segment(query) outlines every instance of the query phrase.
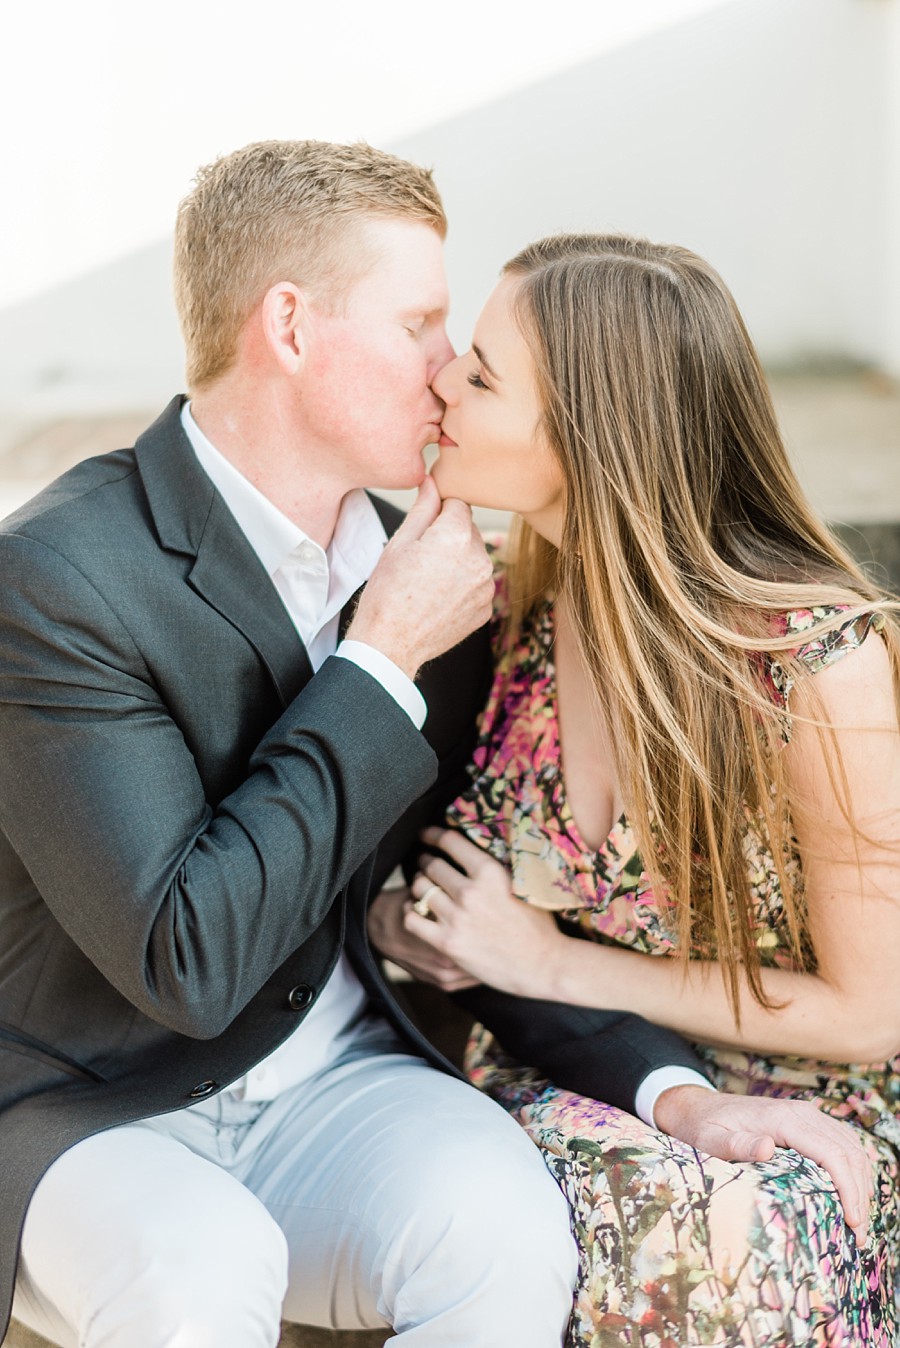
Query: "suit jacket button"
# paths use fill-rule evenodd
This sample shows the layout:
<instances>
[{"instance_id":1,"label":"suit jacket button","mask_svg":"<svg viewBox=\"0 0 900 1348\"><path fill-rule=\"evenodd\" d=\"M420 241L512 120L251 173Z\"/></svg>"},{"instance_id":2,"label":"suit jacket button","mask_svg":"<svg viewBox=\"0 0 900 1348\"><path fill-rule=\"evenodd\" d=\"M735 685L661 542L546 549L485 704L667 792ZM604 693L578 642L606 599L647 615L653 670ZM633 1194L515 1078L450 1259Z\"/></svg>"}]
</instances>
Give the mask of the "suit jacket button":
<instances>
[{"instance_id":1,"label":"suit jacket button","mask_svg":"<svg viewBox=\"0 0 900 1348\"><path fill-rule=\"evenodd\" d=\"M313 988L306 984L300 984L293 988L288 995L288 1002L290 1009L296 1012L302 1011L308 1008L314 999L315 994Z\"/></svg>"},{"instance_id":2,"label":"suit jacket button","mask_svg":"<svg viewBox=\"0 0 900 1348\"><path fill-rule=\"evenodd\" d=\"M189 1094L189 1098L194 1099L201 1099L206 1097L213 1093L218 1087L218 1083L213 1080L207 1080L194 1087Z\"/></svg>"}]
</instances>

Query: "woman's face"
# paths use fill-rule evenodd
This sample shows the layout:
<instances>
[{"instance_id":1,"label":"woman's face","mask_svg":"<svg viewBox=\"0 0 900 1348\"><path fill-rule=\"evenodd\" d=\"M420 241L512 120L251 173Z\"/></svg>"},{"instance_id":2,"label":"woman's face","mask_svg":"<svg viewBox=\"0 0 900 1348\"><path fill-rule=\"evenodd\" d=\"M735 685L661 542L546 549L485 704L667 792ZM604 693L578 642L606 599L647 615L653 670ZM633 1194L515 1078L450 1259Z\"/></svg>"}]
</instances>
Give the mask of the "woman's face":
<instances>
[{"instance_id":1,"label":"woman's face","mask_svg":"<svg viewBox=\"0 0 900 1348\"><path fill-rule=\"evenodd\" d=\"M442 497L458 497L470 504L515 511L545 537L559 544L563 518L563 475L543 429L534 362L514 316L513 305L519 279L505 276L493 291L477 321L471 350L441 369L431 385L446 406L441 428L440 456L432 471Z\"/></svg>"}]
</instances>

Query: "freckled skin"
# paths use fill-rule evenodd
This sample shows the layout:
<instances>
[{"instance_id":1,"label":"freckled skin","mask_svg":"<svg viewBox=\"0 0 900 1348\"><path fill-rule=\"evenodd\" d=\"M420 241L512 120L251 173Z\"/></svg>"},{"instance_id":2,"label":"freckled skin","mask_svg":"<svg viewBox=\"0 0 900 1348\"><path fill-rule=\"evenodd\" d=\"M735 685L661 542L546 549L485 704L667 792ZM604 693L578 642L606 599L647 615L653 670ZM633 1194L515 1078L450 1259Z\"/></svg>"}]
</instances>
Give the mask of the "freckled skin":
<instances>
[{"instance_id":1,"label":"freckled skin","mask_svg":"<svg viewBox=\"0 0 900 1348\"><path fill-rule=\"evenodd\" d=\"M331 464L344 466L348 478L376 488L413 487L425 476L422 447L437 440L442 405L429 386L437 373L455 355L444 330L448 303L441 238L425 223L396 219L367 221L364 241L374 248L374 263L354 285L337 314L311 309L307 370L300 407L305 443L326 446Z\"/></svg>"}]
</instances>

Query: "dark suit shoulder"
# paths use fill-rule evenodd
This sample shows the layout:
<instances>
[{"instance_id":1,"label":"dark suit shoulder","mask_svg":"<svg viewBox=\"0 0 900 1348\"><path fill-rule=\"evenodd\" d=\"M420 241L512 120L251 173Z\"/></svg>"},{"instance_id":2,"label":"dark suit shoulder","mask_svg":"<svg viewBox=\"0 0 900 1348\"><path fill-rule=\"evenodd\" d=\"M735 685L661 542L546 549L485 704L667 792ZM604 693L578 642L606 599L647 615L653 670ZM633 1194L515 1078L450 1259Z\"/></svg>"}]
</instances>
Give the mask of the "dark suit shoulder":
<instances>
[{"instance_id":1,"label":"dark suit shoulder","mask_svg":"<svg viewBox=\"0 0 900 1348\"><path fill-rule=\"evenodd\" d=\"M55 481L0 524L0 565L7 585L30 591L29 570L56 586L80 585L74 574L79 573L125 621L158 601L151 597L155 582L162 582L169 572L159 565L163 557L155 534L133 449L127 449L82 461ZM184 574L180 559L175 559L178 576Z\"/></svg>"},{"instance_id":2,"label":"dark suit shoulder","mask_svg":"<svg viewBox=\"0 0 900 1348\"><path fill-rule=\"evenodd\" d=\"M134 450L129 448L86 459L77 464L52 482L0 523L0 533L26 535L49 542L65 533L72 522L82 523L87 513L93 516L113 505L111 501L97 500L96 496L104 489L127 481L137 472Z\"/></svg>"}]
</instances>

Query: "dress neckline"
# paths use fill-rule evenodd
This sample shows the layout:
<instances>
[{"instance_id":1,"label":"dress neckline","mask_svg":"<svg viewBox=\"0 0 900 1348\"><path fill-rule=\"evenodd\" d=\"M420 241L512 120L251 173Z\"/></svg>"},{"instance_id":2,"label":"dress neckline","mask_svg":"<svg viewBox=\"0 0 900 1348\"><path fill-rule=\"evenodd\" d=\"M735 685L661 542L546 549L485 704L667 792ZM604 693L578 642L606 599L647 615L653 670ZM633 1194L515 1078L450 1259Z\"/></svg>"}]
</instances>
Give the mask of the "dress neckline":
<instances>
[{"instance_id":1,"label":"dress neckline","mask_svg":"<svg viewBox=\"0 0 900 1348\"><path fill-rule=\"evenodd\" d=\"M551 801L556 818L579 853L585 858L601 860L605 875L622 869L634 851L634 846L623 848L620 841L632 832L625 810L615 821L609 832L597 847L590 846L583 837L575 819L566 791L562 760L556 665L553 651L555 636L553 617L554 601L552 596L545 601L534 625L534 635L539 647L547 678L546 689L542 699L545 707L549 704L552 744L545 741L540 772L551 785ZM538 708L532 707L532 713L536 714ZM535 692L532 697L541 696Z\"/></svg>"}]
</instances>

